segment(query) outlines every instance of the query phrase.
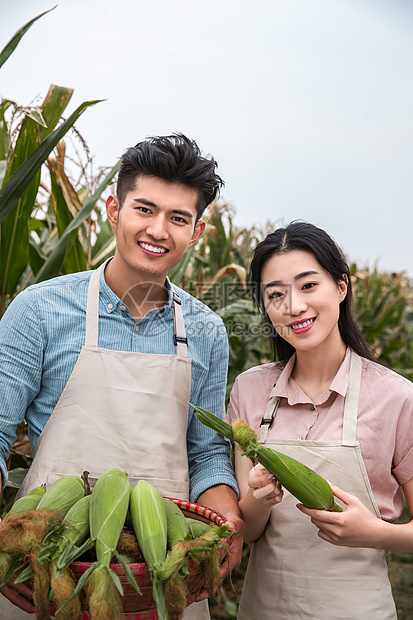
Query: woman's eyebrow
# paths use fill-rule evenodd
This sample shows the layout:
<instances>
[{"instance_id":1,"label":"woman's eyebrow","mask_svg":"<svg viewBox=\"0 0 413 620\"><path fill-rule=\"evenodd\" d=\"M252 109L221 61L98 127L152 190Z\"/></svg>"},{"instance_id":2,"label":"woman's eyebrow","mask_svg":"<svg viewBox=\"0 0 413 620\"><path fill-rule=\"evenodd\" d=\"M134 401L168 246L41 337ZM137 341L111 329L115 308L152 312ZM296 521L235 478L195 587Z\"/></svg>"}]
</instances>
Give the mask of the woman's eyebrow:
<instances>
[{"instance_id":1,"label":"woman's eyebrow","mask_svg":"<svg viewBox=\"0 0 413 620\"><path fill-rule=\"evenodd\" d=\"M318 275L318 271L309 270L311 271L306 271L301 273L294 276L294 280L297 281L312 275ZM285 283L281 281L271 281L264 286L264 290L265 290L270 287L275 286L281 286L285 285Z\"/></svg>"}]
</instances>

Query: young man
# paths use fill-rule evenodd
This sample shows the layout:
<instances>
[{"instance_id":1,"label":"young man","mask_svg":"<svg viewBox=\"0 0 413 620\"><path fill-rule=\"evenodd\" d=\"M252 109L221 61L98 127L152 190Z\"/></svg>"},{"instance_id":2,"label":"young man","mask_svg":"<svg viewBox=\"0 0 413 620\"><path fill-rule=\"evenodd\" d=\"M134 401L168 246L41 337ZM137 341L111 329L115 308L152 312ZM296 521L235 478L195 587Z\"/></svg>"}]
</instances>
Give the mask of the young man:
<instances>
[{"instance_id":1,"label":"young man","mask_svg":"<svg viewBox=\"0 0 413 620\"><path fill-rule=\"evenodd\" d=\"M226 441L198 422L189 403L197 404L223 417L228 355L227 337L223 323L210 309L171 283L166 275L204 232L203 211L217 197L222 181L215 171L216 161L202 156L197 144L181 134L145 140L123 154L116 195L107 198L107 215L117 239L116 255L97 270L64 276L27 288L11 303L0 324L0 466L4 483L7 475L5 462L15 438L16 427L25 417L35 458L20 491L24 494L45 481L48 485L61 476L89 470L92 483L102 473L116 466L127 471L133 485L142 478L152 483L166 496L195 500L224 514L237 533L242 526L237 505L236 486ZM23 587L2 590L4 595L27 612L35 611ZM209 618L206 599L189 607L184 618ZM240 533L233 548L231 568L240 561L242 541ZM17 618L15 606L9 620Z\"/></svg>"}]
</instances>

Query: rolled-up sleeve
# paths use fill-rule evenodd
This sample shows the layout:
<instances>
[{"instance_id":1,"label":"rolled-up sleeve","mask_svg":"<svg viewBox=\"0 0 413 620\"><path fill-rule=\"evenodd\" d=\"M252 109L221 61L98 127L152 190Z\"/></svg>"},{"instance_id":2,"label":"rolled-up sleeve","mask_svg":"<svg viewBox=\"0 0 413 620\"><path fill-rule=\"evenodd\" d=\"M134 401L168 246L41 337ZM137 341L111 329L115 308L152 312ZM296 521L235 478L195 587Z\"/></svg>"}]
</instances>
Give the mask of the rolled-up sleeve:
<instances>
[{"instance_id":1,"label":"rolled-up sleeve","mask_svg":"<svg viewBox=\"0 0 413 620\"><path fill-rule=\"evenodd\" d=\"M38 392L41 384L43 339L41 322L34 297L29 289L23 292L11 303L0 322L0 468L4 487L7 477L6 461L16 437L17 426L24 420L27 408Z\"/></svg>"}]
</instances>

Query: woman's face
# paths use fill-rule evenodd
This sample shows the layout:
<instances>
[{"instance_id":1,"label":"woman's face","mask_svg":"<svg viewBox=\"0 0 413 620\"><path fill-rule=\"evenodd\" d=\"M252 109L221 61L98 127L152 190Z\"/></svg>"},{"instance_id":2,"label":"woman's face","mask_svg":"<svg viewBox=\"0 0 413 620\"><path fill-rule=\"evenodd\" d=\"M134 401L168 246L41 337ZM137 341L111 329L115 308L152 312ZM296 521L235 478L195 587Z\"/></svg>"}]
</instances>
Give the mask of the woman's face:
<instances>
[{"instance_id":1,"label":"woman's face","mask_svg":"<svg viewBox=\"0 0 413 620\"><path fill-rule=\"evenodd\" d=\"M310 252L296 250L276 255L267 261L262 270L261 277L262 296L266 311L277 333L295 348L297 352L313 350L321 346L331 346L340 342L341 338L338 327L339 305L347 294L347 285L343 280L336 284L328 272L324 270Z\"/></svg>"}]
</instances>

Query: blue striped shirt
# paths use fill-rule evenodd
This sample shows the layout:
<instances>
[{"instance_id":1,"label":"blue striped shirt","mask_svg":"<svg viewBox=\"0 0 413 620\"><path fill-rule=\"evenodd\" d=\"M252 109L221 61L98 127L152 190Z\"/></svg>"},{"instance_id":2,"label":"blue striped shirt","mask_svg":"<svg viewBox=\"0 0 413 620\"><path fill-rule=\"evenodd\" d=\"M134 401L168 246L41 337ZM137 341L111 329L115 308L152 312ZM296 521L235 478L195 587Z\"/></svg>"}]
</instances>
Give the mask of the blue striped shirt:
<instances>
[{"instance_id":1,"label":"blue striped shirt","mask_svg":"<svg viewBox=\"0 0 413 620\"><path fill-rule=\"evenodd\" d=\"M7 478L5 461L15 440L17 425L26 418L30 440L33 451L40 434L53 410L70 376L84 343L87 294L91 271L63 276L28 287L10 304L0 323L0 467L4 482ZM228 339L223 321L206 306L168 281L169 301L164 307L150 310L137 324L126 306L106 284L102 270L100 281L99 318L99 347L114 350L149 353L176 354L173 338L172 286L179 295L188 339L188 355L192 360L192 380L190 402L223 417L228 363ZM193 502L204 491L215 484L226 484L238 490L230 459L228 442L197 421L190 407L188 420L187 443L190 480L190 497Z\"/></svg>"}]
</instances>

